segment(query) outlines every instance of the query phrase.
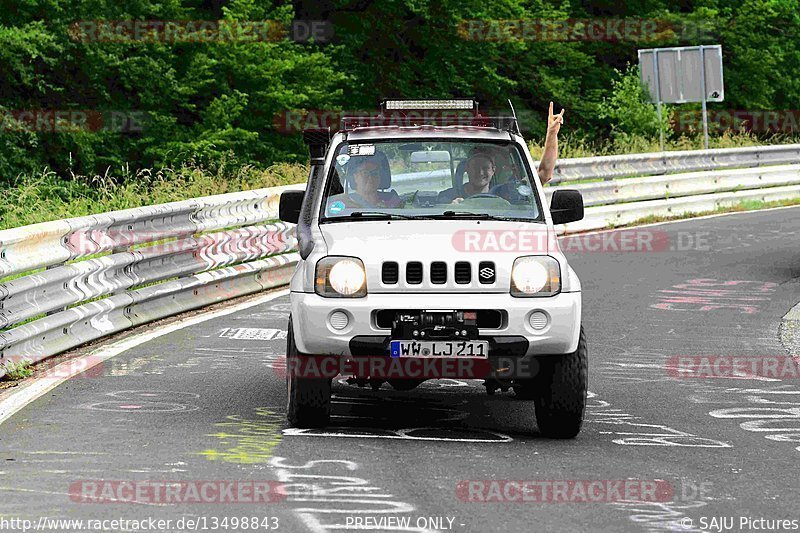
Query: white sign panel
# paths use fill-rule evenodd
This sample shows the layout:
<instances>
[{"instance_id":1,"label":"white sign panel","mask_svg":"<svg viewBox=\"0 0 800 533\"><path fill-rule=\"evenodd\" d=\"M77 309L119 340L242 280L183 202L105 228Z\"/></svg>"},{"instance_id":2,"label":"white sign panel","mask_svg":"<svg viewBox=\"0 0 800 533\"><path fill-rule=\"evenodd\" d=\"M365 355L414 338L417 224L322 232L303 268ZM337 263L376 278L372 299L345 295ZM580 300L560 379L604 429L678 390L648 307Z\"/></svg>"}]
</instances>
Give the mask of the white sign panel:
<instances>
[{"instance_id":1,"label":"white sign panel","mask_svg":"<svg viewBox=\"0 0 800 533\"><path fill-rule=\"evenodd\" d=\"M702 102L704 92L706 101L719 102L724 100L724 89L721 45L700 46L638 50L641 80L649 89L652 102L673 103Z\"/></svg>"}]
</instances>

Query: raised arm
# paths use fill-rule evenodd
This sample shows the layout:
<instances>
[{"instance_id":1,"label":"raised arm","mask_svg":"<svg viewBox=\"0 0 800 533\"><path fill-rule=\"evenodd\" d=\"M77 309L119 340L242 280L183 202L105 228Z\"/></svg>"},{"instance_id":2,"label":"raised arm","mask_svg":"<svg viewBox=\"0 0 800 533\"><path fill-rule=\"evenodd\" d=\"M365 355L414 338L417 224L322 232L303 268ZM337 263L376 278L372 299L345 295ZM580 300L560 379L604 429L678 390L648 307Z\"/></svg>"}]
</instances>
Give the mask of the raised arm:
<instances>
[{"instance_id":1,"label":"raised arm","mask_svg":"<svg viewBox=\"0 0 800 533\"><path fill-rule=\"evenodd\" d=\"M547 129L543 153L538 169L538 175L543 185L551 180L558 155L558 133L563 122L564 109L558 114L553 114L553 102L551 101L549 107Z\"/></svg>"}]
</instances>

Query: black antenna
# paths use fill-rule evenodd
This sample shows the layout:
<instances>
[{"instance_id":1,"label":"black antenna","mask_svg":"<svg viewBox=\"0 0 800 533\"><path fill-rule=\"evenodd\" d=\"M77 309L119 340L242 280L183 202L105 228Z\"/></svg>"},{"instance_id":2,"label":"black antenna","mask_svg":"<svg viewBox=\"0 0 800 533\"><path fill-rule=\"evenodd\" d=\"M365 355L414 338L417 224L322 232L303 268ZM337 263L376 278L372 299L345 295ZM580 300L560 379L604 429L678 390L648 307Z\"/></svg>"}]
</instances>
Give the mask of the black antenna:
<instances>
[{"instance_id":1,"label":"black antenna","mask_svg":"<svg viewBox=\"0 0 800 533\"><path fill-rule=\"evenodd\" d=\"M510 107L513 119L514 119L514 124L516 131L516 133L520 136L522 136L521 132L515 111L514 107L510 99L508 99L508 103Z\"/></svg>"}]
</instances>

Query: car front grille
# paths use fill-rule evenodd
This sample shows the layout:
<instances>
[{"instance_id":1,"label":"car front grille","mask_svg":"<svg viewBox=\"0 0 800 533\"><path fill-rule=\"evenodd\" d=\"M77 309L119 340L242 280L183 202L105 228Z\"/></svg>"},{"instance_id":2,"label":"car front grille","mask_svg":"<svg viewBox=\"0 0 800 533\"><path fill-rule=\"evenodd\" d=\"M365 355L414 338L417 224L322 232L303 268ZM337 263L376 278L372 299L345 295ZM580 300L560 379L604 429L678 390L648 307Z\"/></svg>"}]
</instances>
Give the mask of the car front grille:
<instances>
[{"instance_id":1,"label":"car front grille","mask_svg":"<svg viewBox=\"0 0 800 533\"><path fill-rule=\"evenodd\" d=\"M497 278L496 268L494 262L488 261L482 261L476 265L466 261L459 261L455 263L451 280L447 262L435 261L429 264L427 281L433 285L443 285L451 281L459 285L468 285L472 283L474 278L480 285L489 285L494 284ZM418 261L411 261L405 264L405 280L408 285L421 285L425 280L425 265ZM400 279L400 263L393 261L387 261L381 265L381 282L386 285L396 285ZM477 271L472 271L477 267Z\"/></svg>"}]
</instances>

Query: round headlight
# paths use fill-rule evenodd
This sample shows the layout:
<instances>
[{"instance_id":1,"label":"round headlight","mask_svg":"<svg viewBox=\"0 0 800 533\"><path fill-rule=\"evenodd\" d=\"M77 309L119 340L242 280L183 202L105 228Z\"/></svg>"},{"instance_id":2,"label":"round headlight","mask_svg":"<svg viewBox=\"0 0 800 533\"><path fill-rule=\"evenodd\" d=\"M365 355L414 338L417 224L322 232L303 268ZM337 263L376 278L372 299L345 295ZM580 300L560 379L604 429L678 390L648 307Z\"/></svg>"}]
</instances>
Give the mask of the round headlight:
<instances>
[{"instance_id":1,"label":"round headlight","mask_svg":"<svg viewBox=\"0 0 800 533\"><path fill-rule=\"evenodd\" d=\"M343 295L352 295L359 291L364 285L366 281L365 273L361 265L354 261L349 259L344 259L335 263L331 268L329 275L329 279L330 285L334 290Z\"/></svg>"},{"instance_id":2,"label":"round headlight","mask_svg":"<svg viewBox=\"0 0 800 533\"><path fill-rule=\"evenodd\" d=\"M534 260L524 260L517 263L514 267L512 273L512 280L516 289L524 293L533 294L542 290L548 282L548 271L546 267L539 262Z\"/></svg>"}]
</instances>

